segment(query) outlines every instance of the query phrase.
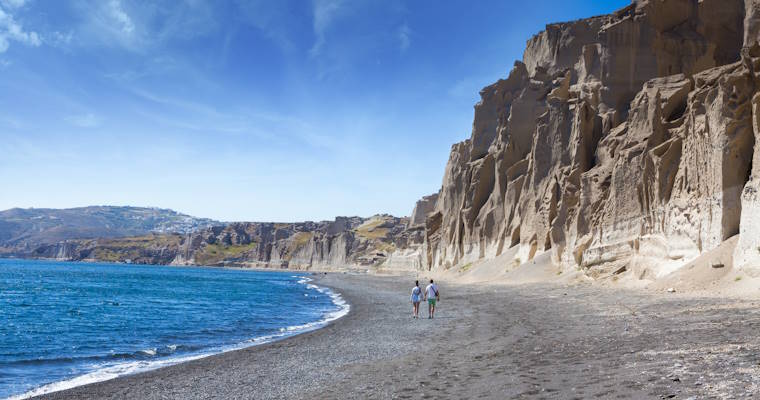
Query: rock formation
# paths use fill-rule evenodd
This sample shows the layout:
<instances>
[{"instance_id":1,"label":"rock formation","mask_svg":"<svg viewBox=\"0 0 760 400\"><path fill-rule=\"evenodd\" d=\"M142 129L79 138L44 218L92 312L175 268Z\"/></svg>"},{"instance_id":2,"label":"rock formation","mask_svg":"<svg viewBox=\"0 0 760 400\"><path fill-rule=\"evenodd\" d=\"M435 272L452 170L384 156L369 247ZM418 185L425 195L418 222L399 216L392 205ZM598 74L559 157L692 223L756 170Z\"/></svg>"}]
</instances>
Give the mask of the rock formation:
<instances>
[{"instance_id":1,"label":"rock formation","mask_svg":"<svg viewBox=\"0 0 760 400\"><path fill-rule=\"evenodd\" d=\"M475 111L471 138L452 147L439 195L432 209L423 201L426 217L423 243L418 247L426 269L446 269L474 261L495 258L516 245L515 262L526 262L542 252L550 252L553 261L564 269L581 269L594 278L629 271L641 278L656 278L679 267L704 252L714 249L729 237L741 233L736 256L738 267L760 271L760 162L756 142L760 120L758 116L760 1L753 0L640 0L612 14L566 23L552 24L528 41L522 62L516 62L509 76L483 89ZM422 220L415 210L414 226Z\"/></svg>"},{"instance_id":2,"label":"rock formation","mask_svg":"<svg viewBox=\"0 0 760 400\"><path fill-rule=\"evenodd\" d=\"M438 199L438 193L436 193L431 195L423 197L422 199L418 200L414 208L410 217L409 222L408 228L411 228L419 226L424 226L426 219L427 215L433 211L435 207L436 203Z\"/></svg>"},{"instance_id":3,"label":"rock formation","mask_svg":"<svg viewBox=\"0 0 760 400\"><path fill-rule=\"evenodd\" d=\"M118 238L70 239L52 243L40 244L28 249L19 249L6 255L23 257L136 263L143 264L204 265L229 265L302 269L339 269L377 267L386 262L390 254L398 247L407 247L408 219L384 215L377 215L369 218L349 217L338 217L333 221L293 223L274 223L238 222L204 228L185 234L155 234Z\"/></svg>"}]
</instances>

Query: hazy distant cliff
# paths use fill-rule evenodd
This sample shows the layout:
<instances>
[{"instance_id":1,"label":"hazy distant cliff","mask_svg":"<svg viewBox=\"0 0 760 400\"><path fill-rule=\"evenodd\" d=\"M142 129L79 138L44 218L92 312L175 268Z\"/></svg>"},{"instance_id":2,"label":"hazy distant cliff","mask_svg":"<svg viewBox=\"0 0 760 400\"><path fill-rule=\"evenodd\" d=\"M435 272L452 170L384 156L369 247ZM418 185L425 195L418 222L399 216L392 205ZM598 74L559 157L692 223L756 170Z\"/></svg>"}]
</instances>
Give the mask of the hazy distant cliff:
<instances>
[{"instance_id":1,"label":"hazy distant cliff","mask_svg":"<svg viewBox=\"0 0 760 400\"><path fill-rule=\"evenodd\" d=\"M83 238L68 238L64 240L44 240L33 242L26 241L24 246L14 247L6 246L0 255L36 258L48 258L77 261L82 260L138 263L143 264L206 265L232 265L302 269L321 268L319 269L377 266L383 263L390 252L404 245L397 241L397 236L401 237L407 225L407 219L383 215L378 215L370 218L348 217L338 217L333 221L294 223L274 223L240 222L201 227L187 233L146 233L138 236Z\"/></svg>"},{"instance_id":2,"label":"hazy distant cliff","mask_svg":"<svg viewBox=\"0 0 760 400\"><path fill-rule=\"evenodd\" d=\"M350 217L338 217L333 221L290 223L237 223L206 229L187 236L180 247L177 256L172 263L181 264L217 265L231 262L264 267L285 267L293 269L330 268L341 268L361 266L376 266L382 263L395 248L394 238L406 226L406 219L393 217L388 215L378 215L370 218Z\"/></svg>"},{"instance_id":3,"label":"hazy distant cliff","mask_svg":"<svg viewBox=\"0 0 760 400\"><path fill-rule=\"evenodd\" d=\"M553 261L564 269L582 269L592 276L603 276L628 270L640 277L656 277L674 269L741 232L736 252L737 267L760 267L760 204L758 197L760 162L756 139L760 131L760 79L760 2L755 0L641 0L610 15L551 25L528 41L522 62L517 62L507 78L483 89L475 113L471 138L453 146L436 202L426 215L424 241L416 250L425 260L424 269L444 269L478 260L496 258L515 245L514 263L526 262L542 252L550 252Z\"/></svg>"},{"instance_id":4,"label":"hazy distant cliff","mask_svg":"<svg viewBox=\"0 0 760 400\"><path fill-rule=\"evenodd\" d=\"M220 222L202 218L198 218L165 209L138 207L92 206L66 209L13 209L0 211L0 254L17 252L21 253L31 251L42 244L50 244L73 239L113 238L151 234L178 233L188 233L204 227L220 224Z\"/></svg>"}]
</instances>

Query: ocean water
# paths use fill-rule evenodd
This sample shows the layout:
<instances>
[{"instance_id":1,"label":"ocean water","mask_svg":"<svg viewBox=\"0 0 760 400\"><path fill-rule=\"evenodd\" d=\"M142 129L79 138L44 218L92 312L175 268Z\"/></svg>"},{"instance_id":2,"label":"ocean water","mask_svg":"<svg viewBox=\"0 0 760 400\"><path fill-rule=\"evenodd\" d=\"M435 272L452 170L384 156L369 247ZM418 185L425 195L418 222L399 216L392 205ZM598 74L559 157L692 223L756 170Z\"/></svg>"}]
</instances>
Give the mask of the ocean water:
<instances>
[{"instance_id":1,"label":"ocean water","mask_svg":"<svg viewBox=\"0 0 760 400\"><path fill-rule=\"evenodd\" d=\"M267 342L320 327L346 313L349 307L337 294L309 283L308 275L282 272L261 272L214 268L198 268L59 262L0 259L0 398L23 398L164 366L225 351Z\"/></svg>"}]
</instances>

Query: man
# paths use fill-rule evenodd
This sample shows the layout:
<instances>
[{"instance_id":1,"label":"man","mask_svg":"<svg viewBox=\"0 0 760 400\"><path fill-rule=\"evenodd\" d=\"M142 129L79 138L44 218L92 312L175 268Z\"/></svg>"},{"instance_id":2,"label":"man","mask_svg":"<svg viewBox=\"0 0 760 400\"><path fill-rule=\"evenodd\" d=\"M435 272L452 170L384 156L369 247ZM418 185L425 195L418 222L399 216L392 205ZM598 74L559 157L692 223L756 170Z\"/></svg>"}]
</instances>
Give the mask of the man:
<instances>
[{"instance_id":1,"label":"man","mask_svg":"<svg viewBox=\"0 0 760 400\"><path fill-rule=\"evenodd\" d=\"M439 299L439 294L437 286L431 278L430 283L425 290L425 297L428 303L429 319L434 318L436 303Z\"/></svg>"}]
</instances>

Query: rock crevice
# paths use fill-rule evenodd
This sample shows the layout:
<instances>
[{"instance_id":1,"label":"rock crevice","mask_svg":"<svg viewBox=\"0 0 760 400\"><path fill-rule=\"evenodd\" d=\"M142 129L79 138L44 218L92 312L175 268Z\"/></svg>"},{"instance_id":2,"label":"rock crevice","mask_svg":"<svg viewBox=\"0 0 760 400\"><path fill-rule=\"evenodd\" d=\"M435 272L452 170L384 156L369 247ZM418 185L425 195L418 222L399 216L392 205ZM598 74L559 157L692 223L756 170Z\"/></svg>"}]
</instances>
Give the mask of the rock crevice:
<instances>
[{"instance_id":1,"label":"rock crevice","mask_svg":"<svg viewBox=\"0 0 760 400\"><path fill-rule=\"evenodd\" d=\"M758 131L757 63L760 5L756 0L640 0L612 14L566 23L552 24L529 40L522 61L517 62L507 78L483 89L475 113L471 138L453 146L434 208L426 211L424 242L419 251L425 254L425 269L443 269L501 255L508 247L519 246L515 258L524 262L543 252L550 252L552 261L565 269L581 269L594 278L630 269L642 277L659 277L741 232L736 255L744 267L760 260L760 237L757 233L759 174L755 139Z\"/></svg>"}]
</instances>

